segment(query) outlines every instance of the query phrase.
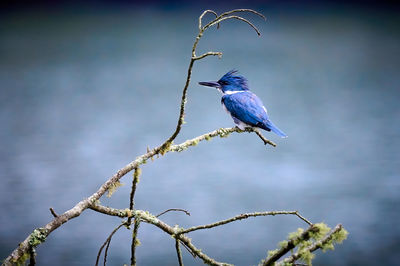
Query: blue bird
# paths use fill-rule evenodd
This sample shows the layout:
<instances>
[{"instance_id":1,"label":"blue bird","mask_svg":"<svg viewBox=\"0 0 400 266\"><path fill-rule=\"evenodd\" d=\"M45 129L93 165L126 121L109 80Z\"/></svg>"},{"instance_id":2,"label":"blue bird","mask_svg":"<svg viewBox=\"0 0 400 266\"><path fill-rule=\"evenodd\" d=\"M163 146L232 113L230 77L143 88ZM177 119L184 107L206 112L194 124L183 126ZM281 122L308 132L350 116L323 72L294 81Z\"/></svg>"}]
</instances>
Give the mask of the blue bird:
<instances>
[{"instance_id":1,"label":"blue bird","mask_svg":"<svg viewBox=\"0 0 400 266\"><path fill-rule=\"evenodd\" d=\"M287 135L274 125L268 118L267 111L262 102L256 95L249 90L248 86L247 79L242 76L238 75L236 70L231 70L217 81L205 82L199 82L200 85L214 87L220 91L223 95L221 101L223 107L231 116L238 127L243 130L248 127L255 128L259 128L276 133L278 135L283 138L287 137Z\"/></svg>"}]
</instances>

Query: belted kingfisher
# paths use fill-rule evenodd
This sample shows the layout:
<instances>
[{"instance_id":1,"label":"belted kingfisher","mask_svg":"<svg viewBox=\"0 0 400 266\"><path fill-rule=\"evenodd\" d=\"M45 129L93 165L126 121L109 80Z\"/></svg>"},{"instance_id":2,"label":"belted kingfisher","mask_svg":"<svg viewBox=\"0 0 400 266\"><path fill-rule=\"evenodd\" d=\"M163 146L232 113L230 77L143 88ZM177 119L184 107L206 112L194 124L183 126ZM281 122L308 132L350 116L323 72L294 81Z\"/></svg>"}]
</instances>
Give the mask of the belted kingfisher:
<instances>
[{"instance_id":1,"label":"belted kingfisher","mask_svg":"<svg viewBox=\"0 0 400 266\"><path fill-rule=\"evenodd\" d=\"M223 76L218 81L206 82L199 82L200 85L214 87L220 91L223 95L221 101L223 107L231 116L238 127L243 130L247 127L256 128L260 128L268 131L272 131L284 139L287 135L274 125L268 118L267 111L262 102L256 95L249 90L247 80L245 77L238 75L236 70L231 70Z\"/></svg>"}]
</instances>

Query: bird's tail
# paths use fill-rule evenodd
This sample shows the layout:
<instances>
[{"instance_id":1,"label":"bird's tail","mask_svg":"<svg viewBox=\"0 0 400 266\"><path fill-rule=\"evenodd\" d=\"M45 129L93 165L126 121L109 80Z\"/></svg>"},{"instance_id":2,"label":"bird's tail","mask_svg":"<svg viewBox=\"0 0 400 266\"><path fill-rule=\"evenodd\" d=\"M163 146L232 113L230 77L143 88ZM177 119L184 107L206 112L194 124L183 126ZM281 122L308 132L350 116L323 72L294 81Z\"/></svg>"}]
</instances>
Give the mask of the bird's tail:
<instances>
[{"instance_id":1,"label":"bird's tail","mask_svg":"<svg viewBox=\"0 0 400 266\"><path fill-rule=\"evenodd\" d=\"M270 121L268 120L265 124L268 129L269 129L279 136L286 139L287 135L277 127Z\"/></svg>"}]
</instances>

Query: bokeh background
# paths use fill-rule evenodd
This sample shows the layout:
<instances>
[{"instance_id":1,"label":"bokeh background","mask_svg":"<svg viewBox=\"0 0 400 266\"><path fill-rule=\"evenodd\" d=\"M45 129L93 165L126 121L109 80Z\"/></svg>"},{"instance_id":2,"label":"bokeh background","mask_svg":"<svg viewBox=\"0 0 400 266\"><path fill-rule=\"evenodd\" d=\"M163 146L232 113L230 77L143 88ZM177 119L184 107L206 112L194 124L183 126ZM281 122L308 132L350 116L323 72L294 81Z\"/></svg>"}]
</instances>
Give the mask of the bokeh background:
<instances>
[{"instance_id":1,"label":"bokeh background","mask_svg":"<svg viewBox=\"0 0 400 266\"><path fill-rule=\"evenodd\" d=\"M187 227L221 220L243 212L275 210L298 210L313 222L325 222L332 227L341 222L350 233L348 239L333 252L317 252L316 265L396 265L400 251L400 155L400 70L400 19L397 6L389 2L361 1L207 1L199 3L152 1L146 3L126 1L2 1L0 15L0 211L0 258L4 259L33 229L45 225L51 218L49 206L62 213L92 193L115 172L146 150L159 144L175 130L179 103L200 13L207 8L220 12L236 8L254 8L269 17L266 23L253 15L246 15L263 33L259 38L247 24L231 20L206 32L198 47L198 53L211 50L224 52L223 59L208 58L195 64L188 96L186 123L176 143L218 128L233 126L233 120L221 109L219 92L197 85L197 81L215 80L234 67L249 79L250 87L264 102L273 121L290 136L286 140L269 133L265 134L279 146L266 148L255 134L234 134L224 139L217 138L178 154L169 154L145 165L136 198L136 207L156 214L170 208L183 208L191 211L191 217L180 213L169 213L162 217L166 222ZM210 230L191 234L194 244L215 259L241 265L255 265L289 233L306 225L295 217L284 216L251 219ZM88 210L52 233L38 249L37 265L94 265L98 248L120 220ZM173 239L157 228L143 223L138 234L142 244L137 250L139 265L177 265ZM109 251L108 265L129 264L131 232L122 229L115 236ZM103 204L121 208L128 207L131 178L129 174L121 181L126 184L110 198L101 198ZM185 265L203 265L199 259L194 259L183 249Z\"/></svg>"}]
</instances>

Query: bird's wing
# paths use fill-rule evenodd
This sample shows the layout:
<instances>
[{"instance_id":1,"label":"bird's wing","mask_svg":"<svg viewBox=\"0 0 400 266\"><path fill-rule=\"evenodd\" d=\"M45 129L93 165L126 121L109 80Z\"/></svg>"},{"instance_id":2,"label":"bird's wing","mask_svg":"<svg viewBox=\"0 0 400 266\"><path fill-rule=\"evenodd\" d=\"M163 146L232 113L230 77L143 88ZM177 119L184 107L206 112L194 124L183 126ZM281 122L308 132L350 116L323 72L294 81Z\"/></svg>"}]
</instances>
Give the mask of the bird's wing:
<instances>
[{"instance_id":1,"label":"bird's wing","mask_svg":"<svg viewBox=\"0 0 400 266\"><path fill-rule=\"evenodd\" d=\"M268 117L264 106L260 99L256 95L248 91L240 92L223 96L221 101L225 106L232 116L249 125L264 128L264 122L268 120Z\"/></svg>"}]
</instances>

